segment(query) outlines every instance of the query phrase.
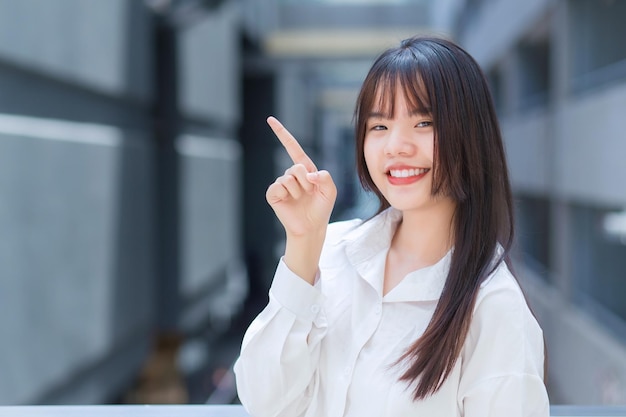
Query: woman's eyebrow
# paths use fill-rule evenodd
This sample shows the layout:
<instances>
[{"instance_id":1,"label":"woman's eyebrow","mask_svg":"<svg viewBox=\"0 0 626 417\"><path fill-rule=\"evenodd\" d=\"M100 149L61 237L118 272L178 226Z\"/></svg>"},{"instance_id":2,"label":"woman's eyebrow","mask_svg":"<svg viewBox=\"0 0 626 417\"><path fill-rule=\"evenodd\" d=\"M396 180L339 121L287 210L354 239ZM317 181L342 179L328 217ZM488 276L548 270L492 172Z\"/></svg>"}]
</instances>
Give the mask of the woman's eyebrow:
<instances>
[{"instance_id":1,"label":"woman's eyebrow","mask_svg":"<svg viewBox=\"0 0 626 417\"><path fill-rule=\"evenodd\" d=\"M412 116L430 116L432 113L431 108L429 107L427 108L414 109L410 114Z\"/></svg>"},{"instance_id":2,"label":"woman's eyebrow","mask_svg":"<svg viewBox=\"0 0 626 417\"><path fill-rule=\"evenodd\" d=\"M411 116L431 116L431 109L429 106L428 108L414 109L408 114ZM390 119L393 117L386 113L377 111L373 111L368 114L367 119Z\"/></svg>"}]
</instances>

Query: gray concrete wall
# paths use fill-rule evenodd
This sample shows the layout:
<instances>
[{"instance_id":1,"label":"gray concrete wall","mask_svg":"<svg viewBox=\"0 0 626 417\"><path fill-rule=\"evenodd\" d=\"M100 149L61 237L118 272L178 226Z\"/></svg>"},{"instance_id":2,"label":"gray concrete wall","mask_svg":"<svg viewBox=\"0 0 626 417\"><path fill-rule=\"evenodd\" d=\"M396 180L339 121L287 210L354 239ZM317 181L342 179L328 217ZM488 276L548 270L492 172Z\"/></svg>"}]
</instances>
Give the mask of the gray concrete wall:
<instances>
[{"instance_id":1,"label":"gray concrete wall","mask_svg":"<svg viewBox=\"0 0 626 417\"><path fill-rule=\"evenodd\" d=\"M188 116L208 119L230 127L237 126L239 122L240 106L240 83L239 30L240 8L233 2L227 2L203 20L183 31L180 37L181 92L180 101L181 110Z\"/></svg>"},{"instance_id":2,"label":"gray concrete wall","mask_svg":"<svg viewBox=\"0 0 626 417\"><path fill-rule=\"evenodd\" d=\"M626 165L623 160L626 153L626 119L623 114L626 107L626 81L619 84L567 100L557 114L555 120L555 153L556 173L554 192L568 199L592 202L602 205L626 206L626 188L623 183L626 176Z\"/></svg>"},{"instance_id":3,"label":"gray concrete wall","mask_svg":"<svg viewBox=\"0 0 626 417\"><path fill-rule=\"evenodd\" d=\"M183 329L197 332L207 321L218 327L227 325L234 314L238 312L247 293L247 279L243 263L241 219L242 213L241 201L242 165L242 152L240 144L232 139L214 138L203 136L186 135L179 138L177 147L181 160L181 227L180 231L181 253L181 293L188 302L181 319Z\"/></svg>"},{"instance_id":4,"label":"gray concrete wall","mask_svg":"<svg viewBox=\"0 0 626 417\"><path fill-rule=\"evenodd\" d=\"M3 341L0 347L0 403L9 404L45 401L102 402L128 382L149 348L153 311L152 257L150 204L152 198L150 137L145 128L146 112L139 103L148 103L151 97L151 58L149 17L140 3L124 1L92 2L61 0L43 2L26 0L20 2L0 1L0 151L0 201L0 229L4 230L0 251L0 279L3 313L0 323ZM80 392L69 388L75 383L82 385Z\"/></svg>"},{"instance_id":5,"label":"gray concrete wall","mask_svg":"<svg viewBox=\"0 0 626 417\"><path fill-rule=\"evenodd\" d=\"M153 47L151 15L141 0L84 1L80 0L18 1L0 0L0 229L3 237L0 243L0 335L0 404L39 403L95 403L108 401L131 384L152 347L156 318L155 275L154 140L152 136ZM212 313L224 321L241 305L246 288L240 253L239 199L240 152L234 136L239 122L238 8L226 4L180 35L180 104L184 117L195 121L193 144L181 138L178 149L181 168L181 277L180 291L185 300L181 321L196 307L189 299L209 299L209 309L194 310L194 324L208 321ZM208 294L206 288L219 277L221 285ZM217 304L221 294L229 303Z\"/></svg>"},{"instance_id":6,"label":"gray concrete wall","mask_svg":"<svg viewBox=\"0 0 626 417\"><path fill-rule=\"evenodd\" d=\"M578 405L601 404L624 404L626 400L626 346L616 338L615 334L589 315L586 311L573 304L559 291L534 274L532 270L519 267L518 272L525 291L543 329L547 347L548 369L547 381L552 404L571 404Z\"/></svg>"},{"instance_id":7,"label":"gray concrete wall","mask_svg":"<svg viewBox=\"0 0 626 417\"><path fill-rule=\"evenodd\" d=\"M277 96L278 110L275 116L279 118L293 135L300 141L303 146L311 145L314 135L314 112L315 96L318 92L313 90L314 88L312 81L313 73L306 70L305 64L284 62L278 70L277 83Z\"/></svg>"},{"instance_id":8,"label":"gray concrete wall","mask_svg":"<svg viewBox=\"0 0 626 417\"><path fill-rule=\"evenodd\" d=\"M570 270L575 265L571 248L570 236L572 224L567 217L567 201L595 205L624 207L626 203L626 192L623 184L626 172L623 160L626 150L623 134L626 122L622 114L626 104L626 82L564 101L552 116L543 112L515 116L505 120L504 129L512 176L515 191L546 196L562 202L556 216L565 216L564 222L554 224L555 256L560 259L551 273L558 289L539 280L529 296L537 308L537 312L543 327L549 351L550 386L554 402L569 404L619 404L626 402L626 344L614 333L616 329L571 301L568 289L572 286Z\"/></svg>"},{"instance_id":9,"label":"gray concrete wall","mask_svg":"<svg viewBox=\"0 0 626 417\"><path fill-rule=\"evenodd\" d=\"M517 191L545 194L550 190L552 173L549 146L549 129L548 118L544 112L539 111L534 113L515 116L503 120L502 126L512 183Z\"/></svg>"},{"instance_id":10,"label":"gray concrete wall","mask_svg":"<svg viewBox=\"0 0 626 417\"><path fill-rule=\"evenodd\" d=\"M509 50L513 47L520 37L527 35L530 27L536 24L539 19L545 14L551 4L550 0L528 0L522 1L500 0L482 2L482 6L472 12L477 14L470 27L462 36L461 42L480 64L487 68L491 66Z\"/></svg>"},{"instance_id":11,"label":"gray concrete wall","mask_svg":"<svg viewBox=\"0 0 626 417\"><path fill-rule=\"evenodd\" d=\"M0 195L3 202L0 211L0 229L4 231L0 250L0 281L3 313L0 318L3 340L0 346L0 368L4 369L0 384L0 403L27 403L47 394L51 388L62 383L80 369L90 367L108 357L111 352L148 333L152 312L151 297L151 248L143 243L150 241L150 160L144 137L107 126L9 116L0 116ZM101 401L107 387L101 387L100 392L84 401Z\"/></svg>"},{"instance_id":12,"label":"gray concrete wall","mask_svg":"<svg viewBox=\"0 0 626 417\"><path fill-rule=\"evenodd\" d=\"M87 87L107 94L131 96L144 99L150 96L152 79L148 76L152 49L146 48L150 28L148 18L141 3L124 0L109 0L105 2L74 0L55 0L51 1L25 0L20 1L0 0L0 60L62 80Z\"/></svg>"},{"instance_id":13,"label":"gray concrete wall","mask_svg":"<svg viewBox=\"0 0 626 417\"><path fill-rule=\"evenodd\" d=\"M233 2L226 2L201 21L184 30L180 35L180 83L179 105L183 116L204 124L196 128L184 127L186 132L177 139L177 146L181 167L181 293L188 304L182 316L182 326L191 331L198 331L207 320L218 326L229 319L240 307L247 290L241 247L242 243L241 219L243 159L242 150L235 136L241 122L240 96L241 68L239 45L240 6Z\"/></svg>"},{"instance_id":14,"label":"gray concrete wall","mask_svg":"<svg viewBox=\"0 0 626 417\"><path fill-rule=\"evenodd\" d=\"M563 199L598 204L604 206L626 206L626 190L623 186L623 180L626 176L626 166L623 162L623 157L626 153L626 143L621 132L626 131L626 120L623 116L623 110L626 106L626 83L619 83L565 100L552 111L544 107L531 111L513 114L509 117L502 118L502 128L505 139L511 174L511 179L516 190L543 195L550 194Z\"/></svg>"}]
</instances>

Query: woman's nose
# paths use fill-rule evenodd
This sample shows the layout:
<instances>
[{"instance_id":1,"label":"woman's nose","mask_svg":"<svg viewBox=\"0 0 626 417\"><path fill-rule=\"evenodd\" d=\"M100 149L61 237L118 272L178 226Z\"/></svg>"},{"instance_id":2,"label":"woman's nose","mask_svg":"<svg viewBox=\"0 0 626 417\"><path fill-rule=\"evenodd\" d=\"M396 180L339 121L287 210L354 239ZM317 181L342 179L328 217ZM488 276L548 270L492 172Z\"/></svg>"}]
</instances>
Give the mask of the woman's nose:
<instances>
[{"instance_id":1,"label":"woman's nose","mask_svg":"<svg viewBox=\"0 0 626 417\"><path fill-rule=\"evenodd\" d=\"M385 146L384 151L387 156L404 155L411 155L414 151L414 144L411 143L408 136L398 129L399 130L390 130L388 136Z\"/></svg>"}]
</instances>

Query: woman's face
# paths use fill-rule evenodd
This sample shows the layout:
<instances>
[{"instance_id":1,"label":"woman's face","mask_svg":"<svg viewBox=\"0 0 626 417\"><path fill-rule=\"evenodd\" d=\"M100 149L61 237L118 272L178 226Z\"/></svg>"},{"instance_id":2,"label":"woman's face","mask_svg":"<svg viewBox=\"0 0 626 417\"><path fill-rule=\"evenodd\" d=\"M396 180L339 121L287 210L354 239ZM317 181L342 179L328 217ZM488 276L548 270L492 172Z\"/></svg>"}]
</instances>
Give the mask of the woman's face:
<instances>
[{"instance_id":1,"label":"woman's face","mask_svg":"<svg viewBox=\"0 0 626 417\"><path fill-rule=\"evenodd\" d=\"M366 121L364 144L364 157L368 171L375 185L392 207L402 211L410 211L431 209L443 204L450 204L451 200L444 196L432 196L432 182L434 151L434 127L430 113L424 114L416 111L409 106L402 91L399 87L394 95L394 115L388 114L387 109L374 107ZM381 99L373 102L380 103Z\"/></svg>"}]
</instances>

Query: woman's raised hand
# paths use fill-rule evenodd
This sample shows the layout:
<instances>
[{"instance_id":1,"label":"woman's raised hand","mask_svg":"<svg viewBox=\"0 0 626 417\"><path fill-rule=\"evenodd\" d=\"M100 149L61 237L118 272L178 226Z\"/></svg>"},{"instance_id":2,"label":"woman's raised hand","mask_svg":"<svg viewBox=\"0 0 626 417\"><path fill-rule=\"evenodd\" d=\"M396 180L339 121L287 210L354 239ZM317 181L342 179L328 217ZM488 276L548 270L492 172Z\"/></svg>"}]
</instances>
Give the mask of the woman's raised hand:
<instances>
[{"instance_id":1,"label":"woman's raised hand","mask_svg":"<svg viewBox=\"0 0 626 417\"><path fill-rule=\"evenodd\" d=\"M319 260L329 220L335 201L337 192L336 187L329 173L323 170L318 171L315 165L304 151L297 141L275 117L270 117L266 120L295 164L269 186L265 197L285 229L286 235L286 243L284 261L288 268L307 282L313 284L317 273Z\"/></svg>"},{"instance_id":2,"label":"woman's raised hand","mask_svg":"<svg viewBox=\"0 0 626 417\"><path fill-rule=\"evenodd\" d=\"M315 165L289 131L275 117L269 117L267 121L294 163L283 176L279 177L269 187L266 193L267 200L285 229L288 236L303 236L310 233L325 232L335 202L337 191L334 183L329 173L324 170L318 171Z\"/></svg>"}]
</instances>

